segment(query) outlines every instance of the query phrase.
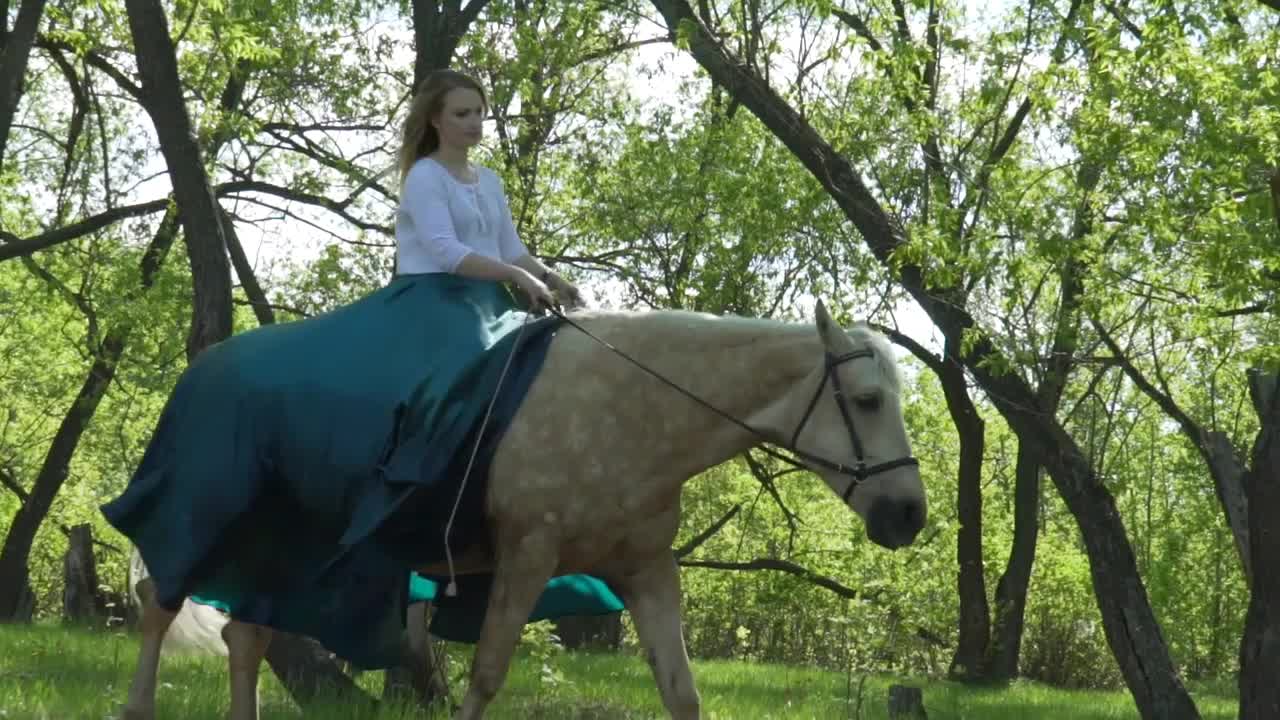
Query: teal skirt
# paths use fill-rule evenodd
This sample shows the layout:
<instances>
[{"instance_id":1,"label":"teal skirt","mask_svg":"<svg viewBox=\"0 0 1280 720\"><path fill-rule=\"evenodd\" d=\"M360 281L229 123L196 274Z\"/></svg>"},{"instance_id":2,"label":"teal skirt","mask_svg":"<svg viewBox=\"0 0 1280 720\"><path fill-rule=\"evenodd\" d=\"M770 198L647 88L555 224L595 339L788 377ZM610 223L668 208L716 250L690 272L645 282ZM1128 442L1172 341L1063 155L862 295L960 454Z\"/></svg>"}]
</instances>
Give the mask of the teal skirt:
<instances>
[{"instance_id":1,"label":"teal skirt","mask_svg":"<svg viewBox=\"0 0 1280 720\"><path fill-rule=\"evenodd\" d=\"M316 638L330 650L362 667L388 667L398 661L407 604L418 601L439 602L431 632L456 641L476 641L492 578L482 575L459 578L459 595L441 598L437 579L414 576L409 569L444 560L444 527L456 499L460 504L449 542L455 557L484 536L483 499L491 455L541 366L558 325L557 318L532 318L519 310L502 285L445 274L402 276L360 300L315 318L247 330L205 350L179 379L134 476L120 496L101 507L106 519L138 547L164 607L176 608L185 596L221 608L234 618ZM618 611L623 603L603 581L585 575L552 580L530 619ZM473 446L480 449L465 488L459 485ZM488 425L480 425L495 391L498 396ZM509 358L512 366L498 385Z\"/></svg>"}]
</instances>

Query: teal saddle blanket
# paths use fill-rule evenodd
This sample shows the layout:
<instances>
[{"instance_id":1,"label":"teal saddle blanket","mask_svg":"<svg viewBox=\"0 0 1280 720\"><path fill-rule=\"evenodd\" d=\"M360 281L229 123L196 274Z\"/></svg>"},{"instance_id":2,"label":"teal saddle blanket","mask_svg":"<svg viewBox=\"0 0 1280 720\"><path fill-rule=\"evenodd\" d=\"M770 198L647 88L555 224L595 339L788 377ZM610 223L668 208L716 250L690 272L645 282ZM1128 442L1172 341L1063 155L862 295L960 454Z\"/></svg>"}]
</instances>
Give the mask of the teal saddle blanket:
<instances>
[{"instance_id":1,"label":"teal saddle blanket","mask_svg":"<svg viewBox=\"0 0 1280 720\"><path fill-rule=\"evenodd\" d=\"M405 275L351 304L312 318L247 330L207 349L194 360L176 384L137 469L123 493L100 508L108 521L138 547L163 607L177 608L185 597L220 608L235 619L312 637L340 656L362 667L390 667L400 660L407 604L428 600L438 603L431 631L449 640L476 641L492 579L490 575L459 576L457 596L446 597L438 590L447 579L417 576L411 569L445 560L445 526L458 505L447 543L455 558L474 543L487 542L484 500L490 463L496 447L541 367L560 320L554 317L534 318L519 310L502 285L446 274ZM623 603L602 580L583 575L552 578L529 619L618 611Z\"/></svg>"}]
</instances>

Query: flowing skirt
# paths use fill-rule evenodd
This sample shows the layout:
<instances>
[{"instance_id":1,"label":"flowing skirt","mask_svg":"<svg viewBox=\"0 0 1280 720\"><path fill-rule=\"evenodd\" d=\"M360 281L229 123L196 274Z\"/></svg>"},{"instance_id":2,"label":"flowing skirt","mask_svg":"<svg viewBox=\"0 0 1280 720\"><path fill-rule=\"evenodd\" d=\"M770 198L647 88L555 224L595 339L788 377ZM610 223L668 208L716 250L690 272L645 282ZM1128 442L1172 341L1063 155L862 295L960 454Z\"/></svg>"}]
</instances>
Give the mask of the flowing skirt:
<instances>
[{"instance_id":1,"label":"flowing skirt","mask_svg":"<svg viewBox=\"0 0 1280 720\"><path fill-rule=\"evenodd\" d=\"M502 285L445 274L401 276L360 300L311 319L251 329L206 349L183 374L168 401L141 462L123 494L101 507L106 519L136 545L149 571L161 606L177 608L186 596L226 611L232 618L313 637L337 654L362 667L387 667L398 661L407 604L436 599L441 606L431 629L436 635L462 641L476 640L491 577L460 577L458 597L438 598L436 579L414 576L409 569L444 560L444 526L456 500L460 505L448 543L455 556L484 536L483 499L491 455L539 370L558 325L558 318L533 318L518 309ZM531 619L618 611L623 604L602 581L585 575L552 580ZM459 485L474 444L480 449L465 488ZM487 425L479 427L495 391L498 397Z\"/></svg>"}]
</instances>

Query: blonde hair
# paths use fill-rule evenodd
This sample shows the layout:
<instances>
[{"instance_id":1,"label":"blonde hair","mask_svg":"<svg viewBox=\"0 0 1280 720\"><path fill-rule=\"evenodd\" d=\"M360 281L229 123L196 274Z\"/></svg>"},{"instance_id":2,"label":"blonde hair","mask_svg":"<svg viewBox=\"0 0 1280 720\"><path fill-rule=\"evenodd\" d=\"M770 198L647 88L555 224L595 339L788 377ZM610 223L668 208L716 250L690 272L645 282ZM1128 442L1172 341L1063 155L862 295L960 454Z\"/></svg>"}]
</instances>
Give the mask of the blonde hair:
<instances>
[{"instance_id":1,"label":"blonde hair","mask_svg":"<svg viewBox=\"0 0 1280 720\"><path fill-rule=\"evenodd\" d=\"M451 69L438 69L427 74L420 83L411 102L409 112L402 130L402 142L398 155L399 176L402 185L410 169L417 160L430 154L439 146L438 133L430 121L443 109L445 96L452 89L471 89L480 94L483 106L488 109L487 97L481 84L469 75Z\"/></svg>"}]
</instances>

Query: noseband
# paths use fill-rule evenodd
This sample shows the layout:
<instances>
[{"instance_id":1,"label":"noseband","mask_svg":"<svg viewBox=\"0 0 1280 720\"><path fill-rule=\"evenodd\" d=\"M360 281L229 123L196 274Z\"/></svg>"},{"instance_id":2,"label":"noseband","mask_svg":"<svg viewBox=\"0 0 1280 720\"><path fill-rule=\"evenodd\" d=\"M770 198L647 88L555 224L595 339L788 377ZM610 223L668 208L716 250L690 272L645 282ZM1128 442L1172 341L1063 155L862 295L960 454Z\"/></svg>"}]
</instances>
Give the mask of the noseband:
<instances>
[{"instance_id":1,"label":"noseband","mask_svg":"<svg viewBox=\"0 0 1280 720\"><path fill-rule=\"evenodd\" d=\"M838 365L860 358L875 358L874 353L868 349L860 349L838 356L826 352L824 376L794 432L788 450L811 463L831 471L851 478L851 482L841 497L847 503L854 489L869 477L900 467L918 465L918 460L910 455L867 467L864 458L864 450L853 421L853 417L837 371ZM847 466L798 450L798 438L812 414L828 380L832 383L834 398L847 430L856 461L852 467Z\"/></svg>"},{"instance_id":2,"label":"noseband","mask_svg":"<svg viewBox=\"0 0 1280 720\"><path fill-rule=\"evenodd\" d=\"M866 465L863 447L856 429L837 371L839 365L855 359L876 357L871 349L861 349L837 356L826 352L824 377L814 394L786 449L804 461L850 478L851 482L841 496L846 505L855 488L870 477L899 467L918 466L918 459L911 455L870 466ZM856 462L852 467L800 450L797 446L798 437L811 416L828 380L832 383L834 396L849 435ZM766 442L772 442L766 434L691 393L592 333L553 307L550 312L603 346L687 397ZM794 467L803 468L805 464L763 445L761 451Z\"/></svg>"}]
</instances>

